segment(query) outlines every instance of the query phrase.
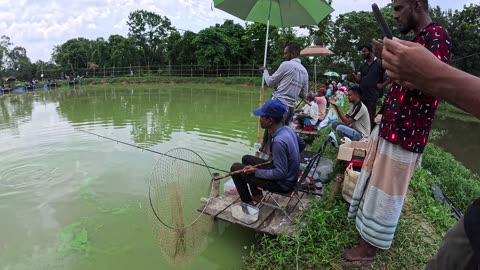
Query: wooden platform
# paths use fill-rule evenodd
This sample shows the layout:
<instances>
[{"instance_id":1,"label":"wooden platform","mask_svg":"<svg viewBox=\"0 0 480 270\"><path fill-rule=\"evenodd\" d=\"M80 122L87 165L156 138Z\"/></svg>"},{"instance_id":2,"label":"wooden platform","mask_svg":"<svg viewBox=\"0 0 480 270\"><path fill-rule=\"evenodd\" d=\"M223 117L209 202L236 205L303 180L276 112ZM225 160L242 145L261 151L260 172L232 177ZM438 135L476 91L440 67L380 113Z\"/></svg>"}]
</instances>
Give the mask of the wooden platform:
<instances>
[{"instance_id":1,"label":"wooden platform","mask_svg":"<svg viewBox=\"0 0 480 270\"><path fill-rule=\"evenodd\" d=\"M218 197L212 199L212 200L206 207L204 214L223 220L229 223L235 224L252 229L256 231L273 235L284 234L291 236L294 234L294 230L295 224L288 219L282 211L266 205L257 205L260 209L258 220L252 224L246 224L239 220L233 218L231 209L234 204L242 202L241 201L238 195L225 194ZM301 206L296 199L292 199L289 205L290 205L289 211L293 209L293 211L290 216L294 221L298 219L300 212L299 207ZM284 205L288 200L288 198L283 196L274 195L277 200ZM302 201L305 205L307 207L312 198L305 194L302 199ZM197 210L202 211L205 206Z\"/></svg>"}]
</instances>

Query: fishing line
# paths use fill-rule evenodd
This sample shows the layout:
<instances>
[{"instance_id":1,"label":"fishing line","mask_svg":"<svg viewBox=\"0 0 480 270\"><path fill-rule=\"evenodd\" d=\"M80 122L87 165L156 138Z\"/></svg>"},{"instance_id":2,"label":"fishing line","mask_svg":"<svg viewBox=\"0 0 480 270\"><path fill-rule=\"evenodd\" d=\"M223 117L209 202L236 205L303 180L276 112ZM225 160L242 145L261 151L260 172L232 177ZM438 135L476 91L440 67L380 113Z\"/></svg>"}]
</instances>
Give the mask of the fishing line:
<instances>
[{"instance_id":1,"label":"fishing line","mask_svg":"<svg viewBox=\"0 0 480 270\"><path fill-rule=\"evenodd\" d=\"M175 159L201 166L206 167L206 168L227 173L230 173L230 171L224 170L209 166L205 164L198 163L177 157L173 156L153 150L136 145L111 138L104 136L91 132L84 130L82 130L78 129L78 131L84 132L92 135L118 143L137 148L138 149L150 152Z\"/></svg>"}]
</instances>

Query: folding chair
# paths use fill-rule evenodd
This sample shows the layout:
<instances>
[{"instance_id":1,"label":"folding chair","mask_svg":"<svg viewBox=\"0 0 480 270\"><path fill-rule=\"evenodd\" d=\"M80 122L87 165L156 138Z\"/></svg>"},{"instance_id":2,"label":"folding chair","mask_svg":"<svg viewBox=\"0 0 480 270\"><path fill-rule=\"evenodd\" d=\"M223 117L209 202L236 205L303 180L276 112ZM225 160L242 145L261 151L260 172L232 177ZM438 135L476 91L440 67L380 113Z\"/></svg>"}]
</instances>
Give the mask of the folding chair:
<instances>
[{"instance_id":1,"label":"folding chair","mask_svg":"<svg viewBox=\"0 0 480 270\"><path fill-rule=\"evenodd\" d=\"M314 155L309 159L306 167L303 171L301 175L298 179L296 184L293 190L285 193L273 192L268 190L264 190L265 194L260 202L260 208L265 205L278 209L283 212L288 219L293 222L291 215L296 206L297 206L299 202L304 209L305 205L301 200L304 194L310 192L307 190L302 190L301 188L302 184L306 183L306 180L309 176L310 172L314 172L323 154L328 143L331 142L335 148L337 145L337 141L332 131L324 142L321 149ZM288 201L283 205L275 198L274 194L285 197L289 197ZM297 201L289 211L288 209L289 205L295 197ZM300 197L299 192L303 192ZM271 203L269 199L273 200Z\"/></svg>"}]
</instances>

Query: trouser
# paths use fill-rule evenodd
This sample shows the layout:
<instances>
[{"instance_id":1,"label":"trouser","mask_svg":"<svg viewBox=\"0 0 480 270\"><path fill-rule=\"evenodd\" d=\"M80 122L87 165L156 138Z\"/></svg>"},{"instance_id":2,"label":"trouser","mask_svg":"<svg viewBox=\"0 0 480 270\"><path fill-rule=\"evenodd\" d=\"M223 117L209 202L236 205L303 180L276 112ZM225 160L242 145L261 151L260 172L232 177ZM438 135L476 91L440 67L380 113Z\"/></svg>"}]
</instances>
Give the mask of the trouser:
<instances>
[{"instance_id":1,"label":"trouser","mask_svg":"<svg viewBox=\"0 0 480 270\"><path fill-rule=\"evenodd\" d=\"M337 132L340 137L341 138L346 137L352 140L353 141L357 141L361 140L363 136L361 133L354 129L348 126L343 123L338 121L335 121L331 123L332 130L333 129Z\"/></svg>"},{"instance_id":2,"label":"trouser","mask_svg":"<svg viewBox=\"0 0 480 270\"><path fill-rule=\"evenodd\" d=\"M373 100L371 100L361 99L361 102L366 106L369 113L371 129L369 130L373 130L374 124L375 126L374 120L376 113L376 109L377 99Z\"/></svg>"},{"instance_id":3,"label":"trouser","mask_svg":"<svg viewBox=\"0 0 480 270\"><path fill-rule=\"evenodd\" d=\"M288 192L279 185L279 180L271 180L259 178L256 177L255 174L250 174L240 173L231 176L235 184L238 193L242 201L242 202L249 203L252 201L252 196L262 195L262 191L257 188L260 188L274 192ZM234 171L242 169L248 165L254 165L266 162L266 160L249 155L242 156L242 163L234 163L231 168L231 171ZM270 167L273 165L267 165L266 168Z\"/></svg>"}]
</instances>

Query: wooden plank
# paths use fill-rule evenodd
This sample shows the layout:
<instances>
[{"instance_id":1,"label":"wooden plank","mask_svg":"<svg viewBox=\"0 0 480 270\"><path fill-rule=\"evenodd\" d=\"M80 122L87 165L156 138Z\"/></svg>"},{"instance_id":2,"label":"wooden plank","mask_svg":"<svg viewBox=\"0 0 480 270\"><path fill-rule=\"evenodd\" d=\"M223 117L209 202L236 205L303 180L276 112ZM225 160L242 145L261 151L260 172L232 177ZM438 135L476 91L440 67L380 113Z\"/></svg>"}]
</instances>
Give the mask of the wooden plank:
<instances>
[{"instance_id":1,"label":"wooden plank","mask_svg":"<svg viewBox=\"0 0 480 270\"><path fill-rule=\"evenodd\" d=\"M294 230L295 224L290 221L281 210L266 205L258 206L260 209L258 220L252 224L246 224L232 217L231 206L241 201L237 195L224 194L216 198L213 198L209 204L197 210L201 211L206 206L204 213L210 216L218 218L227 222L249 228L261 232L273 235L284 234L291 236L294 234ZM294 209L290 215L293 221L299 218L300 212L299 207L300 205L296 199L293 199L290 203L290 210ZM274 195L276 200L282 205L285 205L289 198L284 196ZM303 196L302 201L307 207L310 200L307 196Z\"/></svg>"},{"instance_id":2,"label":"wooden plank","mask_svg":"<svg viewBox=\"0 0 480 270\"><path fill-rule=\"evenodd\" d=\"M267 211L260 211L258 220L252 224L246 224L234 218L233 219L231 208L234 204L240 202L239 196L235 195L225 194L218 197L212 199L210 203L206 207L204 214L212 216L233 224L237 224L242 226L256 230L263 223L269 218L275 209L267 209ZM198 210L201 211L202 208Z\"/></svg>"}]
</instances>

